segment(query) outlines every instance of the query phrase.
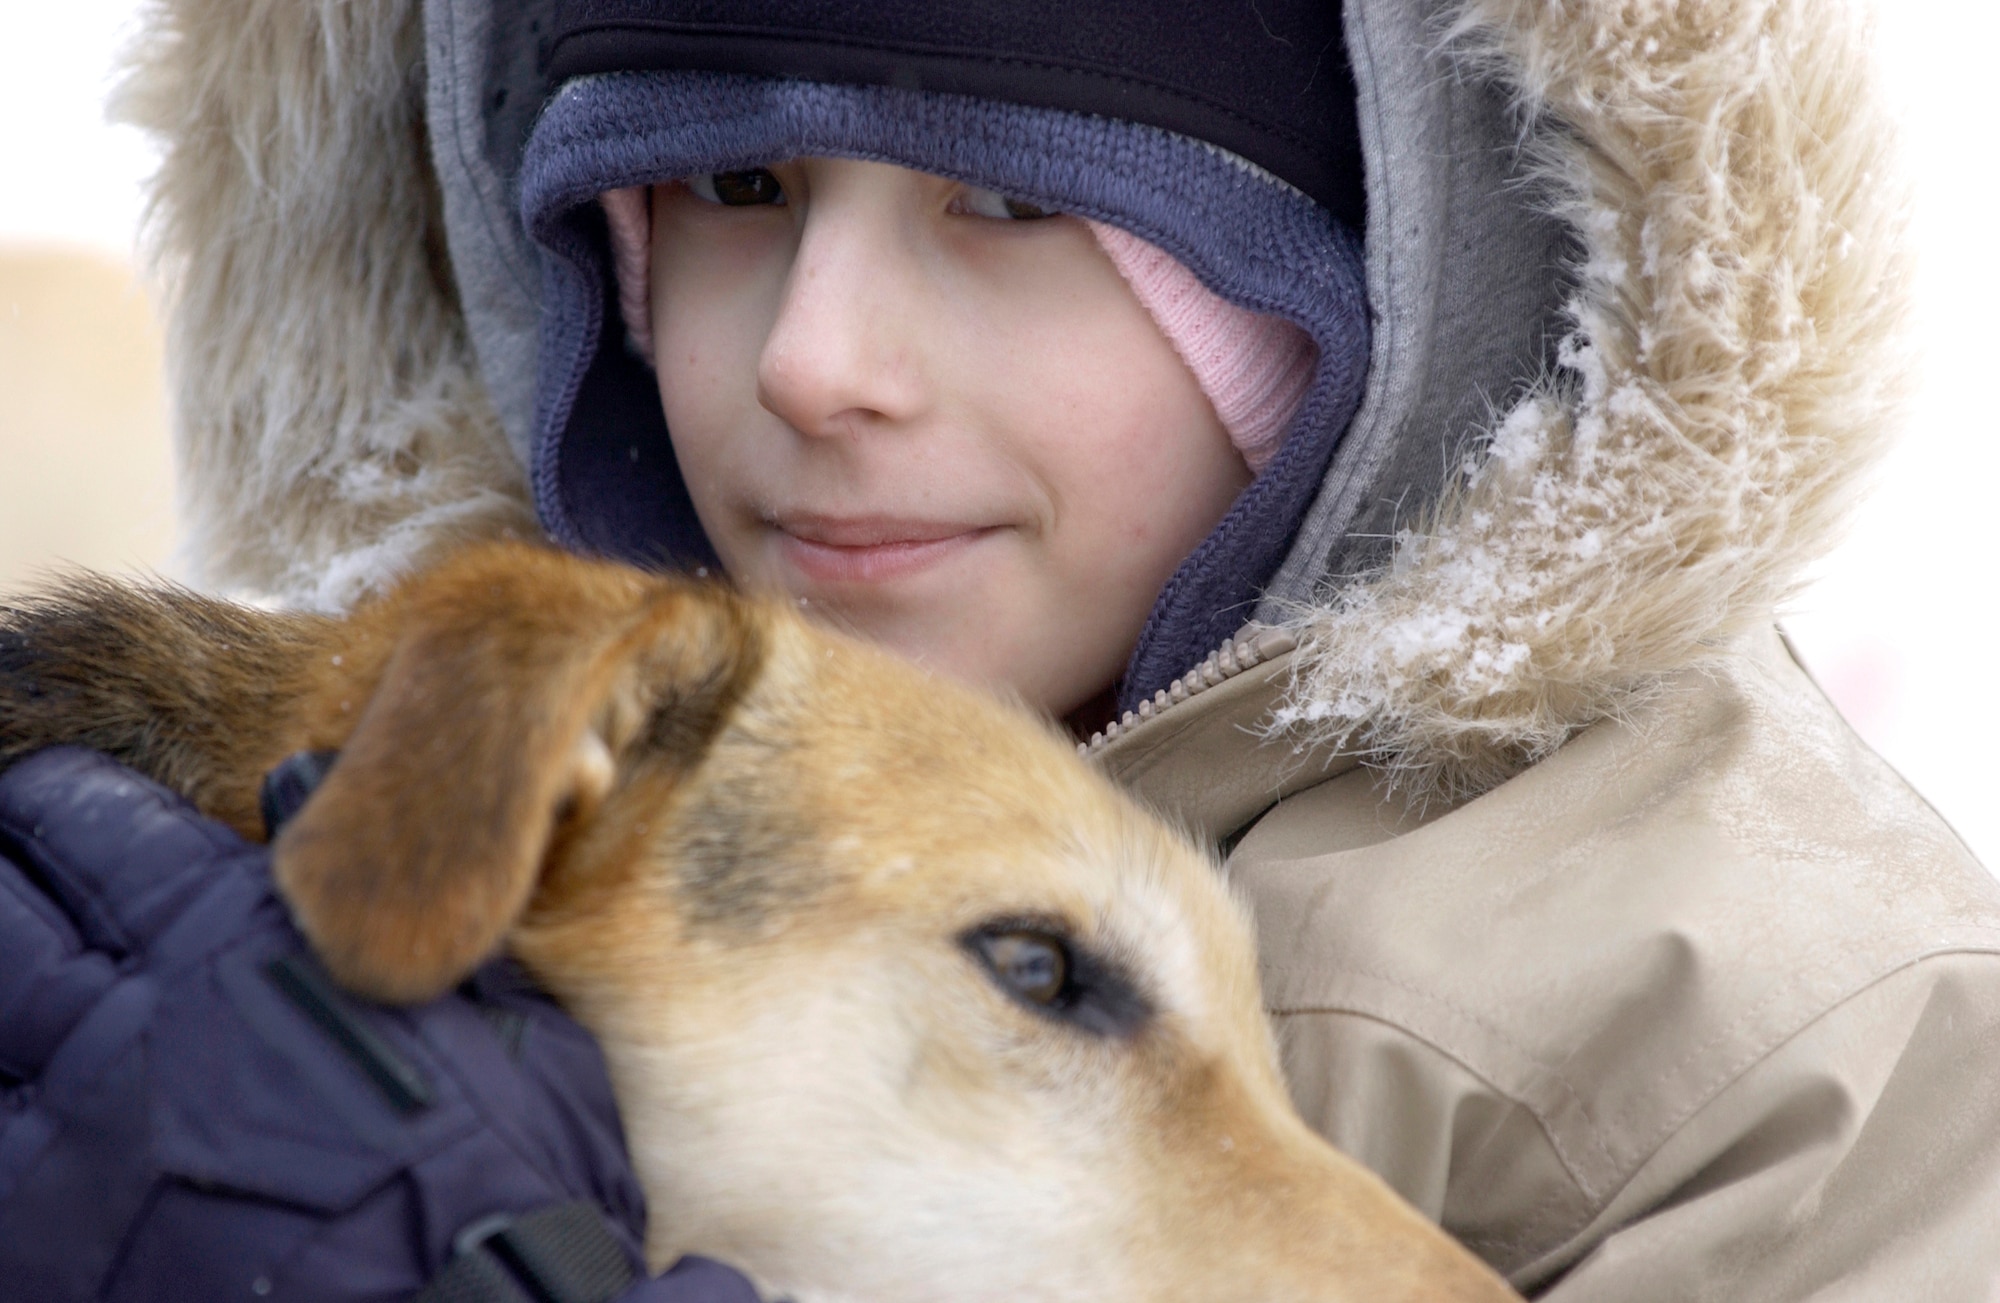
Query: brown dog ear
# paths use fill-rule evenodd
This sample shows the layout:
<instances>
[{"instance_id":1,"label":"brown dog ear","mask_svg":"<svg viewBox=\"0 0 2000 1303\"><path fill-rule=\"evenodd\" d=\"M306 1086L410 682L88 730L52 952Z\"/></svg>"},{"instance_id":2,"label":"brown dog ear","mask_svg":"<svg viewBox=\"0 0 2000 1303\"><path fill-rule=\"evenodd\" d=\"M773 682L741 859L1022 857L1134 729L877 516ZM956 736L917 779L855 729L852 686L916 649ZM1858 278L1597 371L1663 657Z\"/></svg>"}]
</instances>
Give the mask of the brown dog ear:
<instances>
[{"instance_id":1,"label":"brown dog ear","mask_svg":"<svg viewBox=\"0 0 2000 1303\"><path fill-rule=\"evenodd\" d=\"M274 843L274 873L302 928L338 981L361 994L397 1003L426 1000L451 987L488 957L527 907L563 821L586 816L617 782L617 756L658 710L694 704L719 717L752 670L754 640L740 602L714 590L646 578L628 570L519 547L487 550L416 581L369 621L393 647L332 772Z\"/></svg>"}]
</instances>

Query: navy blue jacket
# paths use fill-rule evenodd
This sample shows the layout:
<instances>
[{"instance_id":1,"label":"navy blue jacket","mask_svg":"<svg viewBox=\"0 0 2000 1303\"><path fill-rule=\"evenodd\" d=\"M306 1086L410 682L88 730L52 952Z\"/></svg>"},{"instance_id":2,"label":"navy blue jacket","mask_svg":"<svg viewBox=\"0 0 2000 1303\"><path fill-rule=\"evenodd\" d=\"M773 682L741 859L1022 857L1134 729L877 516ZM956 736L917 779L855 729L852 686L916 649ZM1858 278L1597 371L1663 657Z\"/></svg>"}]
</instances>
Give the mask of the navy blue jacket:
<instances>
[{"instance_id":1,"label":"navy blue jacket","mask_svg":"<svg viewBox=\"0 0 2000 1303\"><path fill-rule=\"evenodd\" d=\"M408 1011L369 1006L336 992L307 952L270 885L266 854L157 786L94 753L59 748L27 759L0 778L0 1300L385 1300L410 1298L611 1300L652 1303L755 1303L747 1282L714 1264L691 1260L658 1280L639 1278L644 1200L631 1170L601 1057L591 1039L507 964L491 965L456 994Z\"/></svg>"}]
</instances>

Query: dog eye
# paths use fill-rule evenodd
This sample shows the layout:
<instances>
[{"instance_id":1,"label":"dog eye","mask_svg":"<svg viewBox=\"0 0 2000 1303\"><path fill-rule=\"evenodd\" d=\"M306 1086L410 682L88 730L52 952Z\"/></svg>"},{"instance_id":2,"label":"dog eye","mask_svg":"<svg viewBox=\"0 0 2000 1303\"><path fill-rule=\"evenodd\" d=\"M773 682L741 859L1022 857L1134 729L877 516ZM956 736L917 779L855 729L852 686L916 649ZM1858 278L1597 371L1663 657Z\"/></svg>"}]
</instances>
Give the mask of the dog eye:
<instances>
[{"instance_id":1,"label":"dog eye","mask_svg":"<svg viewBox=\"0 0 2000 1303\"><path fill-rule=\"evenodd\" d=\"M783 206L786 200L782 185L772 172L762 167L738 171L698 174L686 178L687 189L697 197L712 203L733 207L766 205Z\"/></svg>"},{"instance_id":2,"label":"dog eye","mask_svg":"<svg viewBox=\"0 0 2000 1303\"><path fill-rule=\"evenodd\" d=\"M1068 951L1059 940L1026 930L981 935L976 944L995 976L1010 991L1037 1005L1054 1006L1061 1000L1069 983L1071 964Z\"/></svg>"},{"instance_id":3,"label":"dog eye","mask_svg":"<svg viewBox=\"0 0 2000 1303\"><path fill-rule=\"evenodd\" d=\"M961 944L981 962L997 985L1037 1014L1091 1035L1121 1038L1137 1034L1153 1019L1154 1009L1127 966L1081 946L1062 935L1061 924L1019 917L995 920L961 935Z\"/></svg>"}]
</instances>

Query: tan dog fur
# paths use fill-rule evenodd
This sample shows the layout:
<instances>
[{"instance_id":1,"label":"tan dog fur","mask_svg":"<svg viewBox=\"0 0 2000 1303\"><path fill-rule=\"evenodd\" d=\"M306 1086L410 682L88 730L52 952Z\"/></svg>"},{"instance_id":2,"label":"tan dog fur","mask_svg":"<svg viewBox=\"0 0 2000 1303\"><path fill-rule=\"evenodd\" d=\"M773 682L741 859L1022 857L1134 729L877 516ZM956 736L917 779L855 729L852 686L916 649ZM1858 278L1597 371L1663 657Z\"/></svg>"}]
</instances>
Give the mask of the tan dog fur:
<instances>
[{"instance_id":1,"label":"tan dog fur","mask_svg":"<svg viewBox=\"0 0 2000 1303\"><path fill-rule=\"evenodd\" d=\"M710 587L503 544L465 553L342 619L264 614L180 593L85 581L0 615L0 764L52 741L93 744L156 776L253 837L260 775L291 751L340 748L340 763L274 845L274 871L298 919L336 975L359 992L416 1001L449 988L503 941L602 1042L653 1218L647 1251L656 1265L693 1250L742 1265L765 1287L800 1299L1469 1300L1513 1297L1496 1277L1296 1119L1274 1063L1247 926L1207 859L1077 762L1069 745L1021 713L765 605ZM1059 936L1091 971L1137 995L1116 1026L1094 1029L1009 994L965 940L982 927Z\"/></svg>"}]
</instances>

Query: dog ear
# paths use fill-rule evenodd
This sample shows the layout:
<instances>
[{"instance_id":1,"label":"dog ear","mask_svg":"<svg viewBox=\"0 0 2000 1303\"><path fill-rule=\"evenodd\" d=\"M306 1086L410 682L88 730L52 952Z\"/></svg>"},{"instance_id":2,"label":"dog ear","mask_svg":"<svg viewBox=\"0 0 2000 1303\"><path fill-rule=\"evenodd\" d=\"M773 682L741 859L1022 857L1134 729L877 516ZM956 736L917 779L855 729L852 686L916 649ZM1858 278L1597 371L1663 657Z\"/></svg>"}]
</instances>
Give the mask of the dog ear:
<instances>
[{"instance_id":1,"label":"dog ear","mask_svg":"<svg viewBox=\"0 0 2000 1303\"><path fill-rule=\"evenodd\" d=\"M206 814L229 824L247 838L262 836L257 801L258 777L283 752L286 714L300 667L312 660L337 626L326 617L254 610L162 583L145 585L79 572L40 592L0 599L0 769L31 751L62 743L99 749L190 799Z\"/></svg>"},{"instance_id":2,"label":"dog ear","mask_svg":"<svg viewBox=\"0 0 2000 1303\"><path fill-rule=\"evenodd\" d=\"M426 577L377 619L394 645L333 770L274 842L274 873L302 929L338 981L365 996L411 1003L440 995L488 957L528 906L561 829L587 816L617 782L619 755L661 710L721 718L754 671L756 641L742 601L715 590L525 548L507 548L498 566L485 557Z\"/></svg>"}]
</instances>

